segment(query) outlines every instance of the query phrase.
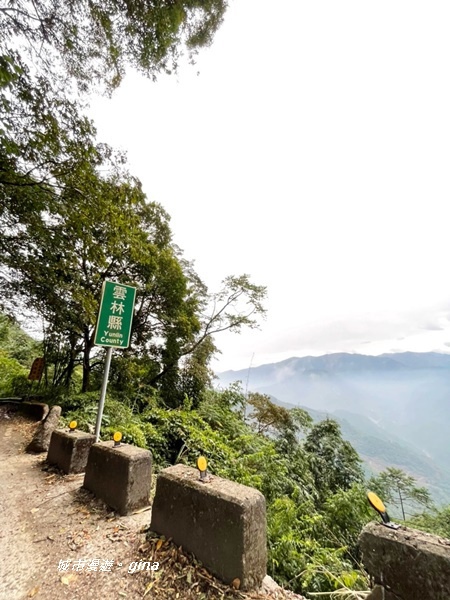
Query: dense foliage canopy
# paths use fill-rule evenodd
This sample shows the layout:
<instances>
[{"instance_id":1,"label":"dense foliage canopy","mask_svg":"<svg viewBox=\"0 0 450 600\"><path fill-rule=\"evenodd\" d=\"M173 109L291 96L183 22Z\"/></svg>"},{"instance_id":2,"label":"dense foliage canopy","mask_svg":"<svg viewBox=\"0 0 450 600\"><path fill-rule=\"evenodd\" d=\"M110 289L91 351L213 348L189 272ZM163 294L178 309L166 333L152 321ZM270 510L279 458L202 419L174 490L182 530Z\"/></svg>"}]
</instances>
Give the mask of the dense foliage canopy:
<instances>
[{"instance_id":1,"label":"dense foliage canopy","mask_svg":"<svg viewBox=\"0 0 450 600\"><path fill-rule=\"evenodd\" d=\"M209 45L222 22L227 5L227 0L144 0L119 2L111 0L107 3L99 1L71 0L64 2L54 2L50 0L11 0L0 4L0 39L11 47L19 41L38 64L40 69L48 73L63 69L66 74L76 79L83 90L99 83L110 89L118 86L123 77L127 65L149 75L176 70L180 57L185 51L192 58L200 47Z\"/></svg>"}]
</instances>

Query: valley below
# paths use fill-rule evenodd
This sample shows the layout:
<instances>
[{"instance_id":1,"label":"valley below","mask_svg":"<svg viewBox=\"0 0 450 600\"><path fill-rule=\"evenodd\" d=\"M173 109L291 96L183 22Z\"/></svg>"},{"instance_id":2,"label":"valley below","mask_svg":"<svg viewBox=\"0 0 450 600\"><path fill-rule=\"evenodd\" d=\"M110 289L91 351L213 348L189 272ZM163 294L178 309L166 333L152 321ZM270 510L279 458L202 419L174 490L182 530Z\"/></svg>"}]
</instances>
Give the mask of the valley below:
<instances>
[{"instance_id":1,"label":"valley below","mask_svg":"<svg viewBox=\"0 0 450 600\"><path fill-rule=\"evenodd\" d=\"M281 362L238 371L227 371L217 375L221 387L239 380L251 391L269 395L272 401L287 408L302 407L317 421L329 416L339 423L344 437L352 444L364 461L367 473L377 473L390 466L402 469L416 479L419 484L428 487L437 505L450 503L450 355L437 353L406 353L372 356L341 353L313 357L291 358Z\"/></svg>"}]
</instances>

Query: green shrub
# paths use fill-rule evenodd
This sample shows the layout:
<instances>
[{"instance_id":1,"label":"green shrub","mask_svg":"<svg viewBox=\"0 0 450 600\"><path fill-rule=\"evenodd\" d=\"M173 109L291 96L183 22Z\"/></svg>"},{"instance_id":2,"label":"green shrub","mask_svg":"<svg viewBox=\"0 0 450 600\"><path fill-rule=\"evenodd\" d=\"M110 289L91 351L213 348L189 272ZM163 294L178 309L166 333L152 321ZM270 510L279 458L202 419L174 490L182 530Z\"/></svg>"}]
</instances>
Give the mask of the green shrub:
<instances>
[{"instance_id":1,"label":"green shrub","mask_svg":"<svg viewBox=\"0 0 450 600\"><path fill-rule=\"evenodd\" d=\"M27 377L29 370L25 368L14 358L9 357L6 351L0 349L0 396L6 397L10 396L23 395L18 393L20 390L29 388L29 382L27 381Z\"/></svg>"}]
</instances>

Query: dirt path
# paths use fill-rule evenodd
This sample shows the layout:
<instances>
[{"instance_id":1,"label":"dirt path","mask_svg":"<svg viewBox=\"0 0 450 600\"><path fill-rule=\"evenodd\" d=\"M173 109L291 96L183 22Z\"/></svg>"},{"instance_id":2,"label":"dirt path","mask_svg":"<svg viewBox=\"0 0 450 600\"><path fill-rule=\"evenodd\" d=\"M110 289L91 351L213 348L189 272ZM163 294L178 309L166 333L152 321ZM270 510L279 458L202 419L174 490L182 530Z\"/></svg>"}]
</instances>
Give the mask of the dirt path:
<instances>
[{"instance_id":1,"label":"dirt path","mask_svg":"<svg viewBox=\"0 0 450 600\"><path fill-rule=\"evenodd\" d=\"M115 599L142 598L144 584L140 573L128 573L130 563L144 558L139 549L145 541L145 534L140 531L150 524L150 512L124 517L119 517L109 511L103 503L94 499L90 493L81 489L83 475L67 476L63 477L53 470L46 470L42 456L25 454L24 449L37 425L17 416L9 419L3 410L0 414L0 600L22 600L28 598L55 600L61 598L98 600L102 598ZM59 570L60 561L68 561L66 571Z\"/></svg>"},{"instance_id":2,"label":"dirt path","mask_svg":"<svg viewBox=\"0 0 450 600\"><path fill-rule=\"evenodd\" d=\"M38 600L114 600L152 598L156 597L162 600L189 600L194 599L219 600L305 600L300 596L265 583L260 591L244 594L220 582L207 572L194 558L172 543L144 533L150 525L151 514L150 510L125 517L118 516L89 492L82 489L83 475L64 476L44 463L45 455L32 455L25 453L25 447L31 439L37 424L16 415L9 417L4 407L0 406L0 600L24 600L32 597ZM158 571L134 571L139 561L158 561L161 566Z\"/></svg>"}]
</instances>

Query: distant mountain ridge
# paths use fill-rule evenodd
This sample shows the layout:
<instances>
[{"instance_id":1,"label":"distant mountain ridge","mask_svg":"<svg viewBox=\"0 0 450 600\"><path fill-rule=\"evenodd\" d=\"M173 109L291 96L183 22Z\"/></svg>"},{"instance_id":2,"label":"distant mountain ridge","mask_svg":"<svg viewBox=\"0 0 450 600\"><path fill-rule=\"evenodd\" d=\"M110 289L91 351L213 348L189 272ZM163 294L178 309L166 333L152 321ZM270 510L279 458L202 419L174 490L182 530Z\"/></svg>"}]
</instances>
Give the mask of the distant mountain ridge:
<instances>
[{"instance_id":1,"label":"distant mountain ridge","mask_svg":"<svg viewBox=\"0 0 450 600\"><path fill-rule=\"evenodd\" d=\"M228 371L218 375L221 384L226 385L237 380L248 382L248 390L269 394L280 403L305 407L314 413L331 416L340 422L343 432L371 467L379 470L390 464L400 466L423 482L427 481L433 487L438 486L450 502L450 354L405 352L371 356L358 354L338 353L315 357L291 358L280 362L238 371Z\"/></svg>"},{"instance_id":2,"label":"distant mountain ridge","mask_svg":"<svg viewBox=\"0 0 450 600\"><path fill-rule=\"evenodd\" d=\"M416 369L433 368L445 368L450 369L450 354L431 352L424 353L408 352L400 353L385 353L377 356L347 353L335 353L318 356L295 357L289 358L277 363L271 363L251 368L250 372L269 372L273 370L277 371L281 368L286 367L292 368L294 366L296 370L324 370L328 371L359 370L401 369L408 368ZM219 374L220 378L229 374L247 374L249 369L235 371L229 370Z\"/></svg>"}]
</instances>

